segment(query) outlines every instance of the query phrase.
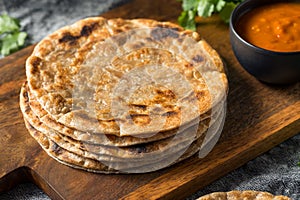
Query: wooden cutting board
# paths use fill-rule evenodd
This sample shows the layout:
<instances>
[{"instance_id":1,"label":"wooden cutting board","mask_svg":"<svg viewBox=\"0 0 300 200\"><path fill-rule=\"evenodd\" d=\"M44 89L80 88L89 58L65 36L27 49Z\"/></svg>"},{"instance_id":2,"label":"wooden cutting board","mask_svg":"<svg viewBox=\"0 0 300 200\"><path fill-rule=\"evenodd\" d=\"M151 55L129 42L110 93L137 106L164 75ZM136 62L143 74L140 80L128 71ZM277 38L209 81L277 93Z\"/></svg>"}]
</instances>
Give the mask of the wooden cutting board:
<instances>
[{"instance_id":1,"label":"wooden cutting board","mask_svg":"<svg viewBox=\"0 0 300 200\"><path fill-rule=\"evenodd\" d=\"M263 84L245 72L238 63L234 56L230 46L228 30L228 26L223 24L216 16L200 22L198 32L220 53L227 65L230 89L228 97L227 117L222 135L218 143L210 154L201 160L196 156L169 168L152 173L133 175L106 175L90 173L68 167L61 164L49 157L31 137L25 128L18 102L20 88L25 79L25 73L24 66L25 60L31 53L33 46L24 49L12 55L0 60L0 178L0 192L7 191L20 182L31 181L36 184L53 199L115 199L119 198L128 199L179 199L190 195L206 185L226 174L294 135L300 132L300 83L287 86L271 86ZM134 0L103 15L108 18L120 17L127 18L152 18L158 20L176 22L181 10L180 3L174 0Z\"/></svg>"}]
</instances>

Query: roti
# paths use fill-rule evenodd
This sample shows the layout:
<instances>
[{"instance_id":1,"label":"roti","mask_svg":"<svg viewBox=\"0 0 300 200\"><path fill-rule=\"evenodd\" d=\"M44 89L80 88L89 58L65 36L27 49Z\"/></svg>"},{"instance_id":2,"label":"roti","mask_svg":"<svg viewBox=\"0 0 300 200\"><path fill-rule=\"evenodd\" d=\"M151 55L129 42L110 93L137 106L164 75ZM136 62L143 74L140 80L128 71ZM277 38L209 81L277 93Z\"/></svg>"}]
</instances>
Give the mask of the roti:
<instances>
[{"instance_id":1,"label":"roti","mask_svg":"<svg viewBox=\"0 0 300 200\"><path fill-rule=\"evenodd\" d=\"M267 192L257 191L248 190L246 191L239 191L221 192L217 192L206 195L202 197L198 198L198 200L246 200L244 199L251 200L291 200L290 198L285 196L279 195L280 196L275 196Z\"/></svg>"},{"instance_id":2,"label":"roti","mask_svg":"<svg viewBox=\"0 0 300 200\"><path fill-rule=\"evenodd\" d=\"M121 136L148 136L157 133L175 129L196 120L197 121L202 114L206 113L226 95L227 87L227 80L220 57L197 33L187 31L172 23L141 19L130 20L114 19L109 20L99 17L82 20L55 32L44 39L37 45L26 63L26 73L29 87L32 94L46 112L56 121L68 127L81 131L110 134Z\"/></svg>"},{"instance_id":3,"label":"roti","mask_svg":"<svg viewBox=\"0 0 300 200\"><path fill-rule=\"evenodd\" d=\"M183 151L195 140L202 136L207 129L209 125L210 120L207 120L200 123L198 127L197 126L193 126L177 134L176 136L153 142L144 144L130 146L128 147L113 147L102 145L100 142L98 145L94 145L75 140L68 137L62 135L58 132L46 126L41 122L39 121L38 117L34 115L29 106L27 101L26 105L26 95L22 94L20 99L20 103L22 112L26 121L33 127L44 134L60 146L68 150L78 154L88 156L86 157L92 156L91 158L104 161L112 161L116 160L125 162L132 161L132 159L136 159L140 162L147 161L152 161L159 158L165 157L175 152ZM21 92L25 92L24 87Z\"/></svg>"},{"instance_id":4,"label":"roti","mask_svg":"<svg viewBox=\"0 0 300 200\"><path fill-rule=\"evenodd\" d=\"M91 172L98 173L104 173L108 174L115 173L142 173L154 171L167 167L179 162L192 156L198 151L201 144L204 138L200 138L192 143L182 156L178 158L177 154L170 155L168 159L162 159L147 165L142 165L130 163L107 162L99 161L95 159L88 158L69 151L61 147L56 143L41 132L37 130L32 126L25 120L25 124L29 132L32 136L40 145L44 149L47 154L59 162L68 166L75 168L80 169Z\"/></svg>"},{"instance_id":5,"label":"roti","mask_svg":"<svg viewBox=\"0 0 300 200\"><path fill-rule=\"evenodd\" d=\"M158 133L152 136L148 137L141 137L123 136L121 137L109 134L98 134L87 132L79 131L73 128L67 127L53 119L47 112L42 109L40 104L31 96L29 91L23 87L21 90L21 98L24 98L19 104L29 104L32 111L39 119L38 120L47 126L59 132L63 135L67 136L75 140L81 141L85 143L106 145L107 146L128 146L150 142L159 140L167 138L179 133L178 132L182 132L191 126L197 125L198 121L193 121L189 124L180 127L180 128ZM212 114L213 117L217 113L213 113L209 112L204 114L200 117L201 121L209 120ZM216 107L215 112L220 111Z\"/></svg>"}]
</instances>

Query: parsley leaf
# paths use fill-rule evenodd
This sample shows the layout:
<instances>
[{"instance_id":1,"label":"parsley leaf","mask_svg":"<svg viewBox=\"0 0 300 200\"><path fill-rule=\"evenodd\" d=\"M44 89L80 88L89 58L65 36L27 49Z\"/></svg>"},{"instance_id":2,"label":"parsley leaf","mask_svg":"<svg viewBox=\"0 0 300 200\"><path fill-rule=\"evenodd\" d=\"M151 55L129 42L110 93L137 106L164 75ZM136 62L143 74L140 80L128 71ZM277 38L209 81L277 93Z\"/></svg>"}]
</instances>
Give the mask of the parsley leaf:
<instances>
[{"instance_id":1,"label":"parsley leaf","mask_svg":"<svg viewBox=\"0 0 300 200\"><path fill-rule=\"evenodd\" d=\"M179 17L178 20L181 25L187 29L194 30L196 30L196 24L194 20L194 19L196 15L196 11L190 10L186 11L183 11Z\"/></svg>"},{"instance_id":2,"label":"parsley leaf","mask_svg":"<svg viewBox=\"0 0 300 200\"><path fill-rule=\"evenodd\" d=\"M27 35L25 32L15 32L11 34L6 34L2 39L1 37L2 42L1 43L1 54L4 55L8 55L12 52L18 51L19 47L23 46L25 42L25 37L26 39Z\"/></svg>"},{"instance_id":3,"label":"parsley leaf","mask_svg":"<svg viewBox=\"0 0 300 200\"><path fill-rule=\"evenodd\" d=\"M5 14L0 17L0 34L2 34L8 32L19 31L20 25L18 20L10 17L6 14Z\"/></svg>"},{"instance_id":4,"label":"parsley leaf","mask_svg":"<svg viewBox=\"0 0 300 200\"><path fill-rule=\"evenodd\" d=\"M224 22L228 23L230 18L231 13L236 6L244 0L182 0L182 7L183 11L178 19L180 25L187 29L196 30L196 24L195 19L196 15L200 16L201 17L209 17L214 13L219 13L221 18Z\"/></svg>"},{"instance_id":5,"label":"parsley leaf","mask_svg":"<svg viewBox=\"0 0 300 200\"><path fill-rule=\"evenodd\" d=\"M182 7L184 11L192 10L196 8L197 8L198 3L199 5L199 0L183 0L182 3Z\"/></svg>"},{"instance_id":6,"label":"parsley leaf","mask_svg":"<svg viewBox=\"0 0 300 200\"><path fill-rule=\"evenodd\" d=\"M13 52L17 51L19 49L24 45L27 35L25 32L21 32L20 29L20 24L19 20L11 17L6 14L4 14L0 16L0 51L1 55L8 55Z\"/></svg>"},{"instance_id":7,"label":"parsley leaf","mask_svg":"<svg viewBox=\"0 0 300 200\"><path fill-rule=\"evenodd\" d=\"M211 16L215 9L215 5L213 1L211 0L201 0L201 2L200 0L197 8L198 14L198 15L203 17L207 17Z\"/></svg>"},{"instance_id":8,"label":"parsley leaf","mask_svg":"<svg viewBox=\"0 0 300 200\"><path fill-rule=\"evenodd\" d=\"M232 2L229 2L225 4L223 8L220 12L220 16L223 21L227 23L229 23L230 17L230 16L232 12L235 8L238 5Z\"/></svg>"}]
</instances>

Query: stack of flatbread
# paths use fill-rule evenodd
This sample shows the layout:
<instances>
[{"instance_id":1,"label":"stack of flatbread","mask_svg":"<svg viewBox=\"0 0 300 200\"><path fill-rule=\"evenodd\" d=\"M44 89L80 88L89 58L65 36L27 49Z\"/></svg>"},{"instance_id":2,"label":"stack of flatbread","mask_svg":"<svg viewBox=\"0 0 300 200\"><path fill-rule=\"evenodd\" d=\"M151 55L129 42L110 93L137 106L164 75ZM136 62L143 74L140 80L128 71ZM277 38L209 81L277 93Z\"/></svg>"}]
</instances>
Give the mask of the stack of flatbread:
<instances>
[{"instance_id":1,"label":"stack of flatbread","mask_svg":"<svg viewBox=\"0 0 300 200\"><path fill-rule=\"evenodd\" d=\"M126 20L122 19L107 19L100 17L83 19L70 26L64 27L45 38L36 46L31 56L27 59L26 70L27 80L21 90L20 103L26 126L30 133L50 156L62 163L73 167L93 172L110 173L141 173L153 171L169 166L193 155L208 144L221 129L224 117L224 111L227 88L227 81L222 62L218 55L197 33L183 29L177 25L167 22L161 22L145 19Z\"/></svg>"}]
</instances>

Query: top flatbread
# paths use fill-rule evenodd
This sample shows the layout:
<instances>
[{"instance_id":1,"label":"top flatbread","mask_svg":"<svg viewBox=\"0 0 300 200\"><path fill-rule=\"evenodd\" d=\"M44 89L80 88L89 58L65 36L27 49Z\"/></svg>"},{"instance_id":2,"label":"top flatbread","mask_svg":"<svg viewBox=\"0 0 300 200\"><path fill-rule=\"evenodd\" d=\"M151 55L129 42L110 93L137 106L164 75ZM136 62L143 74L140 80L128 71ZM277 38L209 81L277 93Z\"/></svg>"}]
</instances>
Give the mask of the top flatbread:
<instances>
[{"instance_id":1,"label":"top flatbread","mask_svg":"<svg viewBox=\"0 0 300 200\"><path fill-rule=\"evenodd\" d=\"M44 39L37 45L26 63L26 72L29 89L41 106L46 111L56 120L62 124L77 130L95 133L103 133L121 136L132 136L152 134L177 128L194 120L201 121L200 116L208 111L226 95L227 82L222 63L218 55L205 41L201 40L198 34L190 31L185 31L180 27L172 23L141 19L132 20L114 19L109 20L99 17L82 20L55 32Z\"/></svg>"},{"instance_id":2,"label":"top flatbread","mask_svg":"<svg viewBox=\"0 0 300 200\"><path fill-rule=\"evenodd\" d=\"M284 196L280 195L281 196L275 196L267 192L257 191L248 190L246 191L239 191L221 192L217 192L206 195L199 198L197 199L200 200L292 200L288 197Z\"/></svg>"}]
</instances>

